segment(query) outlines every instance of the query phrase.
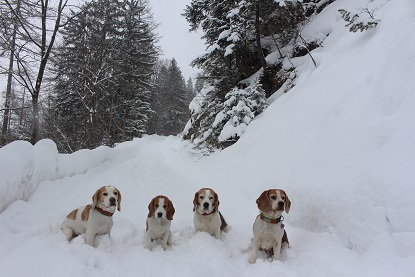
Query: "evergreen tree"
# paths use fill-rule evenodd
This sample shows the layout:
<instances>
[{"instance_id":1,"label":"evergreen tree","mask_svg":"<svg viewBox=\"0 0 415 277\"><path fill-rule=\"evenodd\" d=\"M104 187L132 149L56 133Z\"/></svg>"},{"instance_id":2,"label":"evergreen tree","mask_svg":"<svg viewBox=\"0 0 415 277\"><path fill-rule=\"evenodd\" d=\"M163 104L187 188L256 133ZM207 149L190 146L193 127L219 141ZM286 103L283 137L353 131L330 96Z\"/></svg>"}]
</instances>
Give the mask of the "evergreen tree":
<instances>
[{"instance_id":1,"label":"evergreen tree","mask_svg":"<svg viewBox=\"0 0 415 277\"><path fill-rule=\"evenodd\" d=\"M203 79L205 88L194 98L193 106L191 118L183 133L185 139L190 139L197 145L220 148L228 146L238 139L244 130L243 124L247 125L258 112L252 110L251 101L258 101L259 111L265 107L265 96L270 96L282 83L275 76L282 66L282 61L285 57L280 49L295 39L298 33L298 25L304 18L304 11L303 6L298 0L250 0L238 1L224 0L202 1L194 0L186 7L184 15L189 23L191 31L201 29L207 45L206 53L193 61L193 65L202 69L204 73ZM268 63L265 56L276 50L280 51L281 60L274 63ZM251 77L254 73L259 76L254 83ZM230 135L225 135L224 127Z\"/></svg>"},{"instance_id":2,"label":"evergreen tree","mask_svg":"<svg viewBox=\"0 0 415 277\"><path fill-rule=\"evenodd\" d=\"M191 103L190 102L193 98L195 93L194 92L195 88L194 87L193 81L191 77L189 77L186 84L187 94L187 98L189 101L187 102Z\"/></svg>"},{"instance_id":3,"label":"evergreen tree","mask_svg":"<svg viewBox=\"0 0 415 277\"><path fill-rule=\"evenodd\" d=\"M129 140L146 132L147 123L149 118L153 112L150 102L152 85L151 80L153 69L158 57L158 53L155 46L156 38L153 32L155 27L147 1L135 1L125 1L121 7L121 15L118 21L121 26L113 45L115 51L114 58L117 67L116 84L120 97L116 97L115 101L120 103L111 115L114 115L113 121L118 124L122 122L121 128L114 128L110 131L112 138L119 137L115 141Z\"/></svg>"},{"instance_id":4,"label":"evergreen tree","mask_svg":"<svg viewBox=\"0 0 415 277\"><path fill-rule=\"evenodd\" d=\"M205 84L205 80L204 75L206 74L198 72L196 76L196 79L194 87L194 94L196 95L201 91Z\"/></svg>"},{"instance_id":5,"label":"evergreen tree","mask_svg":"<svg viewBox=\"0 0 415 277\"><path fill-rule=\"evenodd\" d=\"M156 74L155 80L154 95L156 95L156 99L154 99L155 106L155 113L151 120L151 132L163 135L176 135L181 133L186 122L189 118L188 106L193 96L190 95L180 69L174 57L171 61L159 61Z\"/></svg>"},{"instance_id":6,"label":"evergreen tree","mask_svg":"<svg viewBox=\"0 0 415 277\"><path fill-rule=\"evenodd\" d=\"M83 148L93 148L103 144L110 145L137 137L146 132L147 121L153 112L150 105L151 95L151 77L158 54L155 44L156 38L153 32L155 28L148 5L147 1L130 0L126 1L108 0L96 0L84 5L82 13L77 16L65 27L63 44L57 56L56 69L56 106L60 131L66 142L62 147L67 151L72 151Z\"/></svg>"},{"instance_id":7,"label":"evergreen tree","mask_svg":"<svg viewBox=\"0 0 415 277\"><path fill-rule=\"evenodd\" d=\"M224 103L215 102L210 100L214 91L213 87L203 90L194 99L191 105L192 111L192 119L187 123L183 138L192 140L198 147L217 148L224 148L236 142L242 135L251 121L258 115L263 112L267 105L265 93L257 79L245 88L234 88L226 95Z\"/></svg>"},{"instance_id":8,"label":"evergreen tree","mask_svg":"<svg viewBox=\"0 0 415 277\"><path fill-rule=\"evenodd\" d=\"M169 60L159 60L156 64L152 82L153 83L152 96L151 102L154 112L151 117L149 121L148 132L150 134L165 134L164 126L164 122L166 117L166 111L162 108L166 105L166 100L163 93L167 90L168 84L167 86L168 74L168 69L170 62Z\"/></svg>"},{"instance_id":9,"label":"evergreen tree","mask_svg":"<svg viewBox=\"0 0 415 277\"><path fill-rule=\"evenodd\" d=\"M185 82L180 69L175 59L173 58L170 65L168 69L168 74L167 85L166 90L164 95L166 102L165 106L162 108L166 110L165 124L165 128L166 134L178 134L182 131L185 124L188 118L186 117L187 113L186 113L188 104L187 99L187 91L186 87Z\"/></svg>"}]
</instances>

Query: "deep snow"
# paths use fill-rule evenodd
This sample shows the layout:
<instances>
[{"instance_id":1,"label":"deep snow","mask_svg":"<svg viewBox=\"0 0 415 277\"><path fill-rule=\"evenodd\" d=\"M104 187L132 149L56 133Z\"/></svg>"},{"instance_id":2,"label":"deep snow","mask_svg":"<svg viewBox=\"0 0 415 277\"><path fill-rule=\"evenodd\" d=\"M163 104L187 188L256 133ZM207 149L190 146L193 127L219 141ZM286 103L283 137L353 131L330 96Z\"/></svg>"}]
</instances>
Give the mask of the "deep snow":
<instances>
[{"instance_id":1,"label":"deep snow","mask_svg":"<svg viewBox=\"0 0 415 277\"><path fill-rule=\"evenodd\" d=\"M415 54L415 2L411 0L370 1L352 0L338 0L322 12L303 32L304 37L319 37L329 35L321 47L311 52L319 65L316 69L307 56L292 61L299 67L297 85L288 93L276 99L263 114L249 125L243 137L233 146L208 158L195 154L187 143L175 137L150 136L123 143L111 149L105 147L90 151L85 150L69 155L57 154L53 142L45 140L33 147L23 142L16 142L0 149L0 208L8 206L0 214L0 271L3 276L276 276L415 276L415 169ZM291 246L283 255L282 261L272 262L261 256L253 266L247 263L253 222L258 213L255 201L262 191L269 188L283 188L292 201L291 212L285 216L286 227ZM91 202L92 195L99 186L113 184L122 192L122 211L114 215L114 225L111 237L101 237L97 249L86 245L81 235L68 244L59 230L59 225L72 209ZM147 206L151 198L162 193L173 201L176 211L172 225L173 247L165 252L158 246L151 252L143 248ZM205 186L214 188L219 193L220 209L232 228L220 241L206 234L193 232L192 202L195 191ZM351 11L367 5L375 10L375 17L381 20L376 28L362 33L350 33L337 10L343 8Z\"/></svg>"}]
</instances>

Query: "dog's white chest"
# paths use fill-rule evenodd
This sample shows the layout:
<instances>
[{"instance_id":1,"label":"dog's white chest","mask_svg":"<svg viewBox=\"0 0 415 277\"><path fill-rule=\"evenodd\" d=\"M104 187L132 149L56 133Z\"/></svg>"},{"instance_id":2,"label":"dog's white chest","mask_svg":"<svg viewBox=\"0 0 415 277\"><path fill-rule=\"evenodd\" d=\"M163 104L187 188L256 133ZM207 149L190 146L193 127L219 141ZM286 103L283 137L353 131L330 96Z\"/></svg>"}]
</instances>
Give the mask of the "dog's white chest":
<instances>
[{"instance_id":1,"label":"dog's white chest","mask_svg":"<svg viewBox=\"0 0 415 277\"><path fill-rule=\"evenodd\" d=\"M152 218L148 220L148 231L150 235L151 238L155 240L158 239L163 238L166 232L170 229L171 223L171 221L167 220L162 220L162 221Z\"/></svg>"},{"instance_id":2,"label":"dog's white chest","mask_svg":"<svg viewBox=\"0 0 415 277\"><path fill-rule=\"evenodd\" d=\"M284 229L282 227L282 223L280 222L275 224L273 223L269 223L264 221L258 217L255 221L253 229L254 236L262 249L268 249L273 248L276 244L280 243L284 233Z\"/></svg>"},{"instance_id":3,"label":"dog's white chest","mask_svg":"<svg viewBox=\"0 0 415 277\"><path fill-rule=\"evenodd\" d=\"M211 235L216 232L220 229L220 223L221 225L219 214L215 213L208 215L201 215L196 212L195 211L194 222L194 223L196 231L201 231L210 233Z\"/></svg>"}]
</instances>

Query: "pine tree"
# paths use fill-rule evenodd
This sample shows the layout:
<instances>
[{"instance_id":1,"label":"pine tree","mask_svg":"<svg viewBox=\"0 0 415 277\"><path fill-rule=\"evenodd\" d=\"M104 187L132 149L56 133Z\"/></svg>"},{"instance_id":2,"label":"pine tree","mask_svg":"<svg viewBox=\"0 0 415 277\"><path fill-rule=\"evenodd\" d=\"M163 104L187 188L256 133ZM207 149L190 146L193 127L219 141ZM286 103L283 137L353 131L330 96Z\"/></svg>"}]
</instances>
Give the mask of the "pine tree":
<instances>
[{"instance_id":1,"label":"pine tree","mask_svg":"<svg viewBox=\"0 0 415 277\"><path fill-rule=\"evenodd\" d=\"M165 134L164 126L164 122L166 117L166 112L163 108L166 104L167 101L164 96L164 93L167 89L168 71L167 69L170 63L169 60L164 59L160 60L156 63L152 81L153 86L152 91L151 105L154 111L149 120L148 133L151 134Z\"/></svg>"},{"instance_id":2,"label":"pine tree","mask_svg":"<svg viewBox=\"0 0 415 277\"><path fill-rule=\"evenodd\" d=\"M187 120L186 115L187 117L187 91L186 87L185 82L180 69L175 59L173 58L170 65L168 69L168 77L166 91L165 90L166 105L163 107L166 111L165 131L169 134L178 134L182 131L185 124Z\"/></svg>"},{"instance_id":3,"label":"pine tree","mask_svg":"<svg viewBox=\"0 0 415 277\"><path fill-rule=\"evenodd\" d=\"M172 60L161 60L158 63L154 80L155 84L154 89L154 94L155 98L153 100L155 112L151 120L151 133L156 133L162 135L175 135L180 134L190 116L188 110L188 106L194 95L190 95L189 88L185 82L180 69L174 57Z\"/></svg>"},{"instance_id":4,"label":"pine tree","mask_svg":"<svg viewBox=\"0 0 415 277\"><path fill-rule=\"evenodd\" d=\"M197 146L220 148L226 147L237 141L249 122L266 107L265 97L271 95L280 85L280 79L274 77L281 68L282 61L274 64L267 61L266 56L273 51L280 51L281 60L285 58L280 49L296 38L298 31L298 25L304 18L304 12L303 5L296 0L252 0L236 1L224 0L202 1L194 0L186 8L184 15L189 23L191 31L201 29L207 45L206 53L193 61L193 64L203 70L204 87L193 100L191 117L183 133L184 138L192 140ZM249 77L256 73L260 78L253 82ZM253 108L256 101L257 108Z\"/></svg>"},{"instance_id":5,"label":"pine tree","mask_svg":"<svg viewBox=\"0 0 415 277\"><path fill-rule=\"evenodd\" d=\"M82 13L77 16L65 27L63 44L57 56L56 91L56 105L61 133L72 151L83 148L93 148L103 144L110 145L137 137L146 132L147 122L152 112L150 104L151 92L151 77L158 54L155 45L156 38L153 32L155 27L146 1L138 1L96 0L84 5ZM67 152L69 147L64 147Z\"/></svg>"},{"instance_id":6,"label":"pine tree","mask_svg":"<svg viewBox=\"0 0 415 277\"><path fill-rule=\"evenodd\" d=\"M151 77L153 69L158 57L157 50L155 46L156 38L153 32L155 27L147 1L125 1L121 8L121 15L117 20L121 27L113 46L116 52L114 56L119 74L116 77L117 86L120 92L121 99L117 96L116 101L120 103L117 109L113 113L114 121L118 124L122 123L122 132L116 131L120 128L113 128L111 137L120 137L115 141L129 140L142 134L146 133L147 123L153 112L150 102L152 86Z\"/></svg>"},{"instance_id":7,"label":"pine tree","mask_svg":"<svg viewBox=\"0 0 415 277\"><path fill-rule=\"evenodd\" d=\"M204 73L199 72L196 76L196 79L194 87L194 94L196 95L201 91L205 84L205 78L203 76L207 75Z\"/></svg>"},{"instance_id":8,"label":"pine tree","mask_svg":"<svg viewBox=\"0 0 415 277\"><path fill-rule=\"evenodd\" d=\"M189 103L190 103L190 102L193 98L195 94L195 89L192 78L190 77L189 77L186 84L187 94L187 99Z\"/></svg>"},{"instance_id":9,"label":"pine tree","mask_svg":"<svg viewBox=\"0 0 415 277\"><path fill-rule=\"evenodd\" d=\"M203 90L194 100L200 102L193 102L191 106L192 108L192 118L187 124L184 133L184 137L193 141L198 147L217 148L224 148L236 142L242 135L252 120L258 115L264 111L267 106L265 92L261 87L257 79L245 88L234 88L225 96L225 100L223 104L209 101L213 90L212 88ZM198 132L192 132L192 128L199 128Z\"/></svg>"}]
</instances>

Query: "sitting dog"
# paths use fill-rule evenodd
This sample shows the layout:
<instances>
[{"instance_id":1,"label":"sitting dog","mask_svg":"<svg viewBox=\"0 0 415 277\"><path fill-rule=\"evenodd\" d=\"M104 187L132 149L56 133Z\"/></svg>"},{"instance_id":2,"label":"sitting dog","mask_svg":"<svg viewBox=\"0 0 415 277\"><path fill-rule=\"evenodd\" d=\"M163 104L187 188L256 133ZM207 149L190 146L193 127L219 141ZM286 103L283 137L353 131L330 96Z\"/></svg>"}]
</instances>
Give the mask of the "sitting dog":
<instances>
[{"instance_id":1,"label":"sitting dog","mask_svg":"<svg viewBox=\"0 0 415 277\"><path fill-rule=\"evenodd\" d=\"M284 227L282 213L284 211L288 214L290 209L291 203L286 193L280 189L269 189L271 190L264 191L256 201L260 213L255 220L253 227L253 232L254 236L253 240L252 251L249 258L249 263L255 263L257 258L257 254L259 250L265 250L269 255L273 255L273 260L278 260L283 245L288 247L288 238Z\"/></svg>"},{"instance_id":2,"label":"sitting dog","mask_svg":"<svg viewBox=\"0 0 415 277\"><path fill-rule=\"evenodd\" d=\"M92 198L92 204L80 207L69 213L61 225L61 230L67 236L67 241L81 234L85 233L86 235L85 241L89 246L94 246L94 240L96 235L110 234L113 225L113 221L112 217L116 208L121 212L121 194L119 190L112 186L103 186L96 191Z\"/></svg>"},{"instance_id":3,"label":"sitting dog","mask_svg":"<svg viewBox=\"0 0 415 277\"><path fill-rule=\"evenodd\" d=\"M194 215L194 225L195 231L199 231L206 232L218 239L220 238L221 231L227 232L230 230L230 226L228 226L224 218L218 209L219 205L219 201L218 196L215 191L209 188L203 188L196 192L193 202L194 208L193 207Z\"/></svg>"},{"instance_id":4,"label":"sitting dog","mask_svg":"<svg viewBox=\"0 0 415 277\"><path fill-rule=\"evenodd\" d=\"M175 213L175 209L172 202L166 196L160 195L153 198L149 204L148 208L149 210L148 217L146 223L145 248L152 250L152 242L155 240L161 240L161 245L164 251L167 247L172 245L172 234L170 228L174 213Z\"/></svg>"}]
</instances>

